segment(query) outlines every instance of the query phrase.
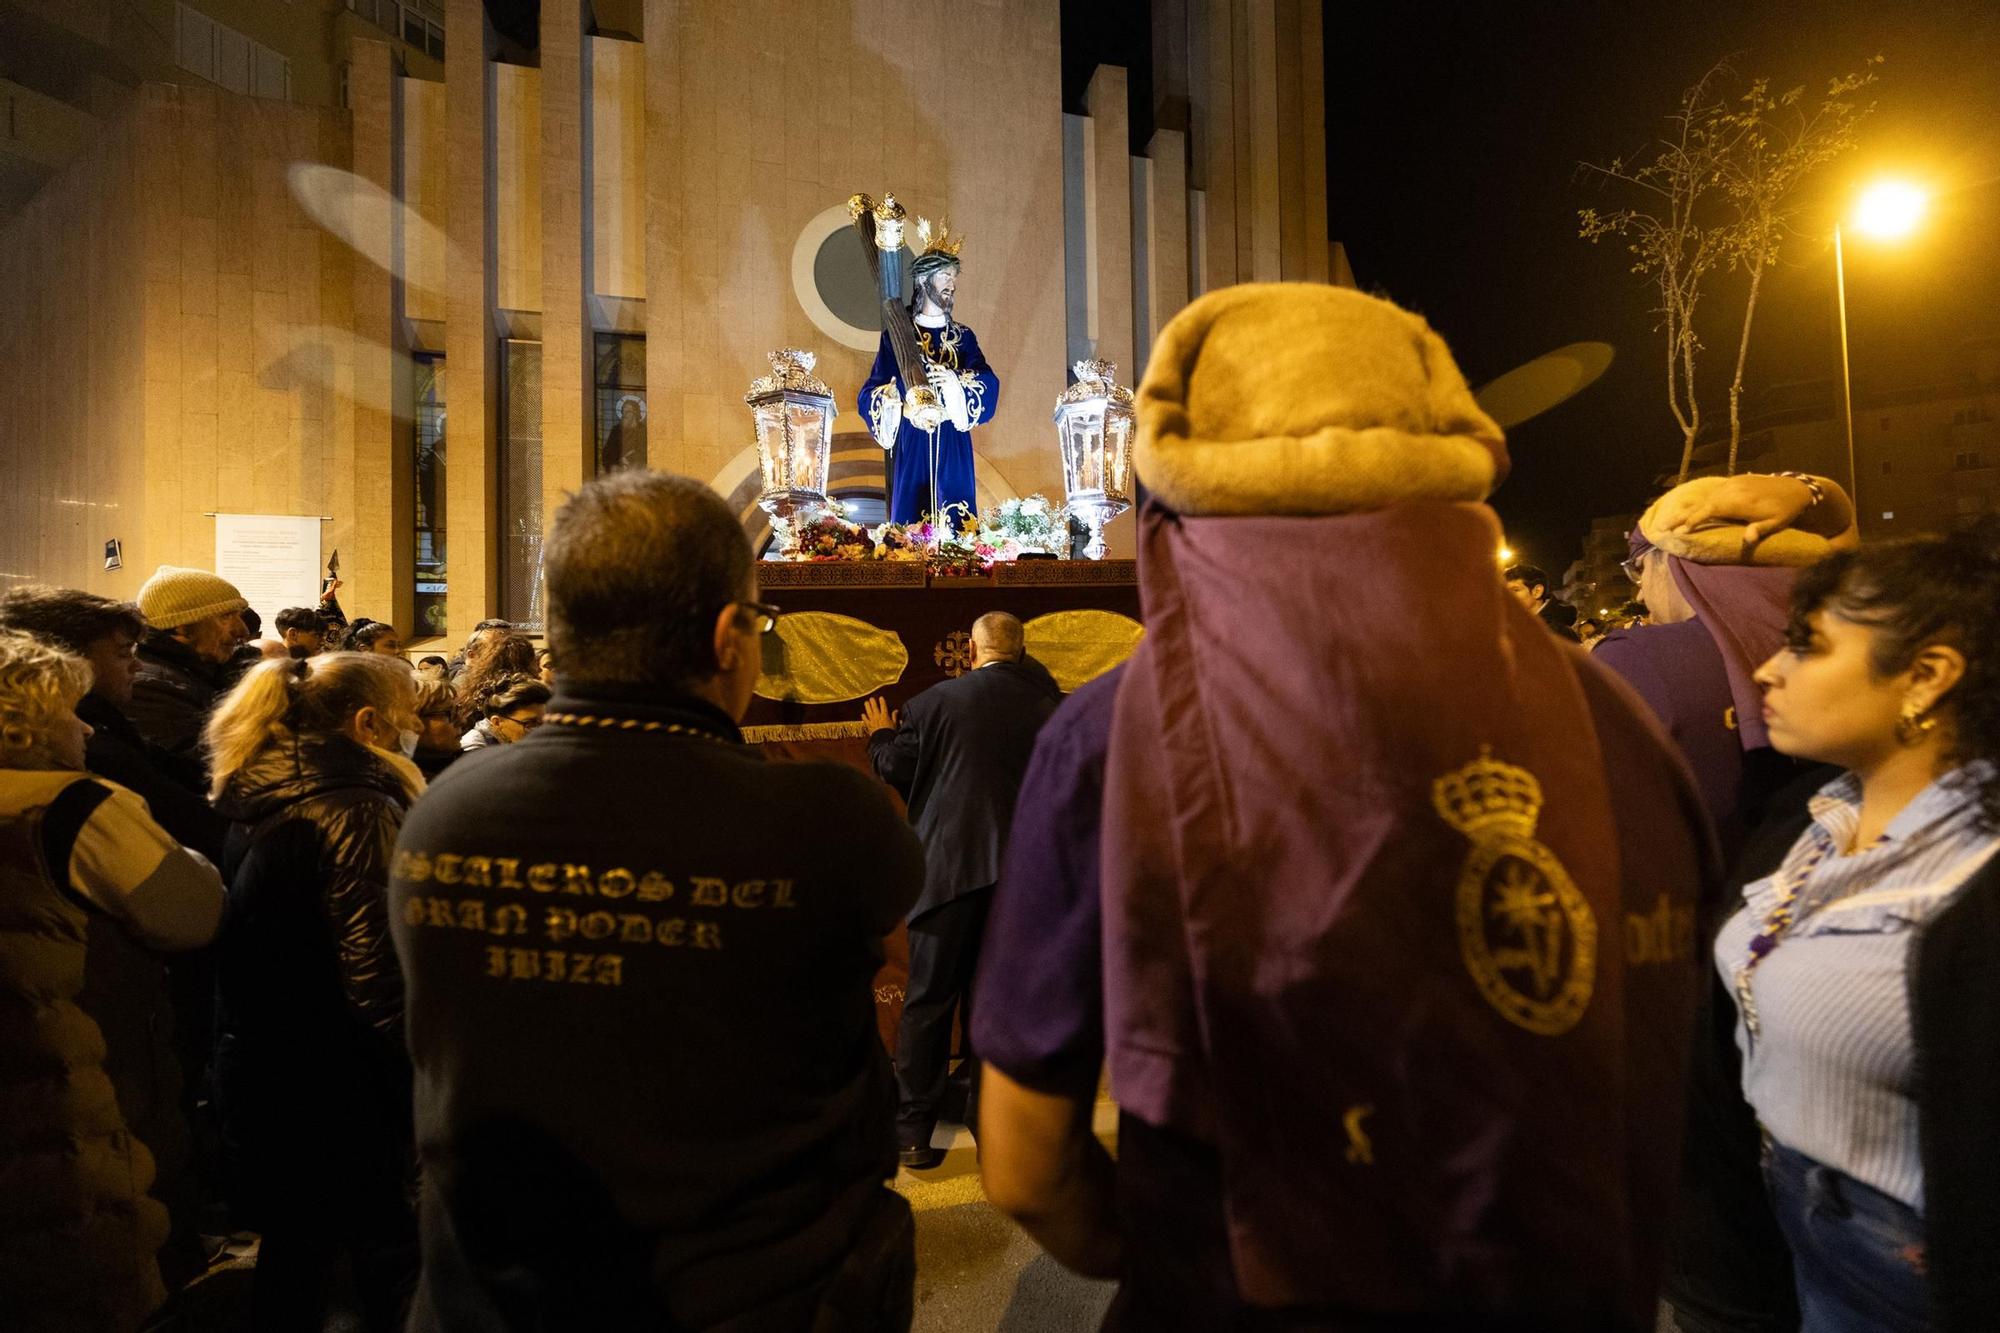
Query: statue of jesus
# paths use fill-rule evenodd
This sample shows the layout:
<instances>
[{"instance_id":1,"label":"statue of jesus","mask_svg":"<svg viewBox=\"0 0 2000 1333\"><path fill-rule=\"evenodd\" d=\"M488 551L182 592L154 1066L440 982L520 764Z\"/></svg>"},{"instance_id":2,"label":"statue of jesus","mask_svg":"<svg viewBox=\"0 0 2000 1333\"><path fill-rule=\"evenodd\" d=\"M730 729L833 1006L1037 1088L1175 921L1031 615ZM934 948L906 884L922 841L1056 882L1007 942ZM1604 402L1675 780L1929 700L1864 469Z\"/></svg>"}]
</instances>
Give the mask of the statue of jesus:
<instances>
[{"instance_id":1,"label":"statue of jesus","mask_svg":"<svg viewBox=\"0 0 2000 1333\"><path fill-rule=\"evenodd\" d=\"M889 451L889 518L903 524L958 503L977 510L971 429L991 421L998 406L999 379L984 358L973 330L952 319L961 243L942 224L933 238L927 221L919 220L918 241L924 247L912 266L914 288L910 307L930 383L944 408L944 419L933 434L903 419L901 408L908 386L903 384L887 330L883 334L871 374L860 392L858 405L877 443Z\"/></svg>"}]
</instances>

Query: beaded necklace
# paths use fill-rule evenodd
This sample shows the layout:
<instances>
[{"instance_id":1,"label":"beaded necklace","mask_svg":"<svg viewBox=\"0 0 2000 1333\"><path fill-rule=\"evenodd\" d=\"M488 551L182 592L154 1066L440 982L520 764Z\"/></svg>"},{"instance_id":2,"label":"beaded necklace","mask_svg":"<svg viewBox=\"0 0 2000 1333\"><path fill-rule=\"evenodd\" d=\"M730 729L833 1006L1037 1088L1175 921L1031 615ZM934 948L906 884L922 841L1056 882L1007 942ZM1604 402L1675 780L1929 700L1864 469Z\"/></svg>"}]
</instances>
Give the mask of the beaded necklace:
<instances>
[{"instance_id":1,"label":"beaded necklace","mask_svg":"<svg viewBox=\"0 0 2000 1333\"><path fill-rule=\"evenodd\" d=\"M1751 982L1753 972L1776 948L1795 919L1798 900L1813 873L1834 848L1833 836L1825 827L1816 823L1812 829L1813 848L1779 889L1777 900L1750 941L1747 959L1734 972L1734 990L1748 1035L1753 1043L1760 1033L1759 1017Z\"/></svg>"},{"instance_id":2,"label":"beaded necklace","mask_svg":"<svg viewBox=\"0 0 2000 1333\"><path fill-rule=\"evenodd\" d=\"M733 745L738 743L709 729L684 724L632 718L620 718L588 714L550 711L545 713L543 721L552 725L621 730L696 737L718 744Z\"/></svg>"}]
</instances>

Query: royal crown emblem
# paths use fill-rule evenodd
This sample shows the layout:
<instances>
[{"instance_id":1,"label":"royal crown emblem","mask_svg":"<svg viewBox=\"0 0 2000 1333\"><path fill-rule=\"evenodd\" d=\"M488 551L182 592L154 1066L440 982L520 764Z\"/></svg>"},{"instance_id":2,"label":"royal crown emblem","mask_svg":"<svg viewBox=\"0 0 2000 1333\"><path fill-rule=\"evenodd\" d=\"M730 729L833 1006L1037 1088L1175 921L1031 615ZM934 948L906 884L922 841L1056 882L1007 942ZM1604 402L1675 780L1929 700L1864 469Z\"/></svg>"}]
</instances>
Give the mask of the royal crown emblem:
<instances>
[{"instance_id":1,"label":"royal crown emblem","mask_svg":"<svg viewBox=\"0 0 2000 1333\"><path fill-rule=\"evenodd\" d=\"M1597 926L1588 904L1554 853L1533 837L1544 802L1541 784L1528 770L1495 760L1484 746L1478 759L1433 781L1432 803L1440 817L1473 843L1460 877L1456 901L1456 921L1462 957L1483 997L1510 1022L1539 1035L1558 1036L1577 1024L1587 1009L1595 984Z\"/></svg>"}]
</instances>

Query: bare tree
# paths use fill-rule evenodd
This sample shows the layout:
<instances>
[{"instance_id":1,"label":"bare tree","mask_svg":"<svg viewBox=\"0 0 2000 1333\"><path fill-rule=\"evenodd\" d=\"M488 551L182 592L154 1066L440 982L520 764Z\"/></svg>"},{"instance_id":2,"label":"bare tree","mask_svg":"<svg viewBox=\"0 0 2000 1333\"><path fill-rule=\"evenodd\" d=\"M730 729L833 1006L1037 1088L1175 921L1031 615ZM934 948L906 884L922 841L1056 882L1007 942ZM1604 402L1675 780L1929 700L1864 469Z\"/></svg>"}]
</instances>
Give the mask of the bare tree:
<instances>
[{"instance_id":1,"label":"bare tree","mask_svg":"<svg viewBox=\"0 0 2000 1333\"><path fill-rule=\"evenodd\" d=\"M1694 444L1702 422L1696 378L1696 359L1701 347L1694 323L1706 276L1728 253L1726 220L1716 213L1723 174L1713 137L1719 116L1728 109L1712 90L1727 70L1720 62L1683 94L1651 159L1636 165L1621 157L1606 164L1582 164L1585 171L1640 197L1639 204L1604 213L1590 207L1579 211L1579 236L1593 242L1610 235L1623 236L1634 259L1630 270L1654 283L1659 295L1660 330L1665 334L1668 404L1684 438L1678 479L1684 481L1690 471Z\"/></svg>"},{"instance_id":2,"label":"bare tree","mask_svg":"<svg viewBox=\"0 0 2000 1333\"><path fill-rule=\"evenodd\" d=\"M1873 109L1873 103L1861 104L1856 95L1876 82L1881 56L1868 59L1860 71L1833 78L1817 103L1806 101L1803 85L1773 96L1768 77L1754 80L1733 106L1713 108L1702 136L1712 151L1721 191L1731 206L1732 220L1722 229L1722 244L1730 269L1747 274L1747 294L1736 360L1728 394L1730 428L1727 473L1734 475L1741 439L1741 401L1747 355L1765 270L1777 261L1784 243L1797 234L1796 223L1808 200L1803 187L1820 169L1856 145L1859 124Z\"/></svg>"}]
</instances>

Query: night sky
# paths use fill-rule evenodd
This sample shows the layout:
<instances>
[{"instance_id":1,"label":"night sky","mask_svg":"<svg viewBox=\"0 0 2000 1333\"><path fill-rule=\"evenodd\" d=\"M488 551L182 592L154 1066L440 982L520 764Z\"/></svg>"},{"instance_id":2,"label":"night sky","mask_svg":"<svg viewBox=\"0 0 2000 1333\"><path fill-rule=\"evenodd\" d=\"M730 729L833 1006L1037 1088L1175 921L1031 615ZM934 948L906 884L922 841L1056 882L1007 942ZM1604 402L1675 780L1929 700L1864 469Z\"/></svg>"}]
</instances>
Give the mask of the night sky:
<instances>
[{"instance_id":1,"label":"night sky","mask_svg":"<svg viewBox=\"0 0 2000 1333\"><path fill-rule=\"evenodd\" d=\"M1653 3L1628 5L1540 0L1533 4L1327 6L1330 234L1345 244L1359 285L1422 313L1446 336L1475 387L1552 348L1581 339L1612 343L1619 357L1605 377L1574 400L1509 432L1514 473L1494 499L1516 547L1560 578L1592 516L1635 510L1654 492L1653 478L1677 464L1680 438L1664 399L1663 343L1653 331L1652 299L1617 242L1576 239L1576 209L1618 202L1578 171L1578 162L1641 154L1684 88L1724 55L1742 72L1809 89L1877 54L1886 57L1860 148L1822 177L1825 233L1858 182L1890 168L1931 182L1941 193L1920 237L1900 253L1848 244L1850 334L1858 402L1877 384L1938 383L1960 373L1959 340L2000 327L2000 3L1954 0L1909 7L1822 0L1814 5ZM1818 381L1827 394L1838 369L1829 245L1804 237L1766 281L1745 389L1789 381ZM1142 143L1151 126L1144 4L1068 1L1064 17L1066 99L1074 103L1098 59L1132 66L1134 138ZM1741 307L1728 278L1707 298L1704 416L1722 421Z\"/></svg>"}]
</instances>

